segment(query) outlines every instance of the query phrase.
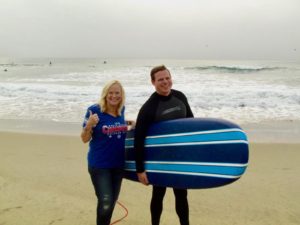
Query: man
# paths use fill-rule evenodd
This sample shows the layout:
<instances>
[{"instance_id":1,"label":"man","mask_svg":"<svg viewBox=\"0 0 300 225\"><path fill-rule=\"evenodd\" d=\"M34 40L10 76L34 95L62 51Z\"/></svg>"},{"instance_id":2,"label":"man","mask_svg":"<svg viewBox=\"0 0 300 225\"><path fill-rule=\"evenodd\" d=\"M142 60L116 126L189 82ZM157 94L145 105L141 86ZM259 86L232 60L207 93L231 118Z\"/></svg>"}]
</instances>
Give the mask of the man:
<instances>
[{"instance_id":1,"label":"man","mask_svg":"<svg viewBox=\"0 0 300 225\"><path fill-rule=\"evenodd\" d=\"M151 81L156 90L145 103L140 110L137 119L135 131L135 140L134 145L136 156L136 162L137 174L139 181L145 185L149 184L147 176L144 166L144 143L147 131L151 124L156 122L181 118L193 117L193 114L189 105L186 97L182 92L172 89L172 79L169 70L163 65L152 68L151 73ZM153 186L151 203L150 207L151 211L151 215L152 225L159 225L161 215L163 207L163 200L167 187ZM187 196L187 189L180 189L172 188L175 196L176 212L179 217L181 225L189 225L189 212Z\"/></svg>"}]
</instances>

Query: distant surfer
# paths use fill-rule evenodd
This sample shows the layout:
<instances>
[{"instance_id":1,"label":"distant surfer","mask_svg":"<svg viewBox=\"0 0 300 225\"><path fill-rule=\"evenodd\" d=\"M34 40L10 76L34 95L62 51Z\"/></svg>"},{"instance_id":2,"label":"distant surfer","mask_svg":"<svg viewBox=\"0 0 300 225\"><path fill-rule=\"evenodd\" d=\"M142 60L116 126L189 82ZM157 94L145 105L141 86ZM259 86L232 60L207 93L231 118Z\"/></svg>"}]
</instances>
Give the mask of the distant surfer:
<instances>
[{"instance_id":1,"label":"distant surfer","mask_svg":"<svg viewBox=\"0 0 300 225\"><path fill-rule=\"evenodd\" d=\"M107 62L108 61L103 61L103 64L106 64Z\"/></svg>"},{"instance_id":2,"label":"distant surfer","mask_svg":"<svg viewBox=\"0 0 300 225\"><path fill-rule=\"evenodd\" d=\"M4 68L4 72L7 72L9 70L5 69Z\"/></svg>"},{"instance_id":3,"label":"distant surfer","mask_svg":"<svg viewBox=\"0 0 300 225\"><path fill-rule=\"evenodd\" d=\"M52 64L51 60L49 63L50 67Z\"/></svg>"},{"instance_id":4,"label":"distant surfer","mask_svg":"<svg viewBox=\"0 0 300 225\"><path fill-rule=\"evenodd\" d=\"M182 92L172 89L172 78L169 70L163 65L152 68L151 73L150 73L152 85L155 87L155 91L143 105L138 114L135 131L134 146L136 157L137 174L139 181L145 185L149 184L144 165L144 143L147 131L151 124L156 122L181 118L194 117L186 97ZM166 192L166 187L153 186L151 203L150 207L151 211L151 217L152 225L159 225L163 207L163 199ZM189 211L187 195L187 189L179 189L173 188L175 199L176 212L179 217L181 225L189 225Z\"/></svg>"}]
</instances>

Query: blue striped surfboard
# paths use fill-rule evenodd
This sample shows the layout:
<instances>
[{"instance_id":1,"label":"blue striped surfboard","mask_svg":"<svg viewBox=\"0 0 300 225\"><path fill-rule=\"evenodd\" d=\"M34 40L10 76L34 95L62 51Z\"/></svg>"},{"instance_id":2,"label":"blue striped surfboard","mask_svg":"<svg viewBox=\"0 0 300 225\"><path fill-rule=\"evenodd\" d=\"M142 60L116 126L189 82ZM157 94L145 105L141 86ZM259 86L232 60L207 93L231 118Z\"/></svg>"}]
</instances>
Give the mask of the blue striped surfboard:
<instances>
[{"instance_id":1,"label":"blue striped surfboard","mask_svg":"<svg viewBox=\"0 0 300 225\"><path fill-rule=\"evenodd\" d=\"M190 189L212 188L229 184L239 179L246 170L248 163L248 143L246 134L239 126L231 122L225 120L210 118L186 118L180 119L165 121L154 124L149 128L145 142L145 167L150 184L160 186ZM127 133L125 150L125 178L135 181L137 181L133 144L134 146L134 130Z\"/></svg>"}]
</instances>

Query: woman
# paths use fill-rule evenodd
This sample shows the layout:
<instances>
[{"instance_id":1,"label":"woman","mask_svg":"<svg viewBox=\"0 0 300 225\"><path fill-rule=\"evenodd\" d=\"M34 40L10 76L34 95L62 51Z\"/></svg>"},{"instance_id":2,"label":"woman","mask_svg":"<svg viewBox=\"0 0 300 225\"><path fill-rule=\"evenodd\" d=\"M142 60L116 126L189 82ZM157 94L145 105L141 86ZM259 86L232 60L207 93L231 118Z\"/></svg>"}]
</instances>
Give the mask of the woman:
<instances>
[{"instance_id":1,"label":"woman","mask_svg":"<svg viewBox=\"0 0 300 225\"><path fill-rule=\"evenodd\" d=\"M97 225L109 225L111 220L112 214L120 191L122 179L122 169L124 165L125 138L127 129L127 126L124 117L125 106L124 108L125 96L124 89L119 81L114 80L107 83L103 89L99 103L93 105L88 108L83 125L83 129L81 134L81 138L84 143L89 142L88 163L88 168L98 201L97 210Z\"/></svg>"}]
</instances>

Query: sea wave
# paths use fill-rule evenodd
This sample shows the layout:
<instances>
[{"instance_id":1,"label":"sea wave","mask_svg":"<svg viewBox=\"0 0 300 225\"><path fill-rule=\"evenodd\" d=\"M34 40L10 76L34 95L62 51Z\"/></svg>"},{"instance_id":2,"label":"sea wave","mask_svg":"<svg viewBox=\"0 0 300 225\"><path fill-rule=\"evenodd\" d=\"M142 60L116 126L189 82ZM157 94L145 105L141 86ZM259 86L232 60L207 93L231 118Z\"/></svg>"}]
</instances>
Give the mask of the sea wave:
<instances>
[{"instance_id":1,"label":"sea wave","mask_svg":"<svg viewBox=\"0 0 300 225\"><path fill-rule=\"evenodd\" d=\"M253 73L265 71L270 71L286 69L283 67L256 67L238 66L218 66L212 65L214 66L204 66L188 67L184 67L184 69L189 70L193 70L209 72L228 73Z\"/></svg>"},{"instance_id":2,"label":"sea wave","mask_svg":"<svg viewBox=\"0 0 300 225\"><path fill-rule=\"evenodd\" d=\"M0 63L0 67L42 67L46 65L43 64L36 64L28 63L24 64L10 63Z\"/></svg>"},{"instance_id":3,"label":"sea wave","mask_svg":"<svg viewBox=\"0 0 300 225\"><path fill-rule=\"evenodd\" d=\"M0 105L0 119L44 120L49 121L72 122L76 123L81 122L88 106L98 101L103 86L109 79L118 79L123 83L126 95L126 116L131 119L135 119L141 106L155 90L149 79L150 66L145 66L148 62L143 62L136 65L131 63L127 65L109 63L105 65L99 64L94 69L85 69L92 64L85 61L71 64L59 61L51 66L37 67L24 66L25 63L19 63L18 68L8 69L7 73L0 69ZM187 97L196 117L216 117L235 121L240 124L252 122L259 122L265 120L300 120L300 88L300 64L279 64L262 62L258 63L227 61L214 62L174 61L169 67L173 77L173 88L182 91Z\"/></svg>"}]
</instances>

